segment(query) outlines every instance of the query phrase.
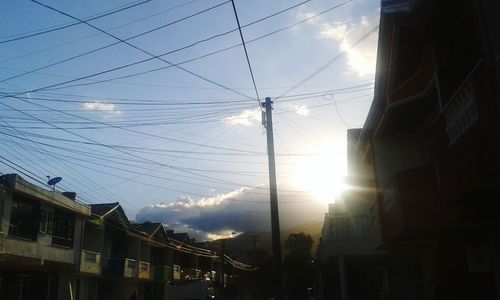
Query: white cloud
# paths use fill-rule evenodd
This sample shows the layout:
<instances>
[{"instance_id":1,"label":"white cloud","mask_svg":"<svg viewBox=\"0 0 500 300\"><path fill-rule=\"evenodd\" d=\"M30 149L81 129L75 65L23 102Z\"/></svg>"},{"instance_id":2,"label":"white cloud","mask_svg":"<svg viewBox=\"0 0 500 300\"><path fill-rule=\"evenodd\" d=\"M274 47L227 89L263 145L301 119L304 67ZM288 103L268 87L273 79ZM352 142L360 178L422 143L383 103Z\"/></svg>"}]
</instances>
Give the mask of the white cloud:
<instances>
[{"instance_id":1,"label":"white cloud","mask_svg":"<svg viewBox=\"0 0 500 300\"><path fill-rule=\"evenodd\" d=\"M261 110L258 108L256 108L252 110L245 110L239 114L224 118L224 122L227 124L232 125L237 125L250 126L261 122Z\"/></svg>"},{"instance_id":2,"label":"white cloud","mask_svg":"<svg viewBox=\"0 0 500 300\"><path fill-rule=\"evenodd\" d=\"M122 115L122 111L118 110L115 104L96 101L94 102L87 102L83 104L84 109L88 111L101 111L106 113L106 115L111 116L117 116Z\"/></svg>"},{"instance_id":3,"label":"white cloud","mask_svg":"<svg viewBox=\"0 0 500 300\"><path fill-rule=\"evenodd\" d=\"M295 105L294 107L296 114L304 116L307 116L309 113L309 107L308 109L307 105Z\"/></svg>"},{"instance_id":4,"label":"white cloud","mask_svg":"<svg viewBox=\"0 0 500 300\"><path fill-rule=\"evenodd\" d=\"M269 194L264 185L254 187L243 187L227 193L199 199L195 199L188 197L179 197L172 201L147 206L141 209L135 218L137 222L151 221L167 224L169 228L182 232L187 232L198 240L215 239L233 232L264 231L270 231L270 215ZM325 210L324 204L314 200L304 193L298 192L296 193L280 194L280 222L283 229L290 228L313 220L320 221ZM292 204L285 204L288 202L299 202Z\"/></svg>"},{"instance_id":5,"label":"white cloud","mask_svg":"<svg viewBox=\"0 0 500 300\"><path fill-rule=\"evenodd\" d=\"M336 42L340 51L345 52L349 71L362 78L371 77L375 73L376 57L376 53L378 41L378 34L374 33L369 36L362 42L354 47L350 47L366 33L379 24L379 14L377 13L371 16L362 16L359 21L352 21L352 13L348 13L342 17L343 21L337 21L333 22L329 21L323 17L318 17L306 22L317 31L317 37L323 39L332 40ZM296 19L303 19L311 16L313 14L303 11L296 14Z\"/></svg>"},{"instance_id":6,"label":"white cloud","mask_svg":"<svg viewBox=\"0 0 500 300\"><path fill-rule=\"evenodd\" d=\"M318 25L320 30L319 35L320 38L333 39L338 43L340 50L346 53L347 63L350 71L361 77L373 76L375 72L376 59L378 40L378 34L374 33L368 36L365 40L353 47L350 47L363 36L379 24L379 15L372 16L362 16L360 21L356 22L332 22L334 23L324 22Z\"/></svg>"}]
</instances>

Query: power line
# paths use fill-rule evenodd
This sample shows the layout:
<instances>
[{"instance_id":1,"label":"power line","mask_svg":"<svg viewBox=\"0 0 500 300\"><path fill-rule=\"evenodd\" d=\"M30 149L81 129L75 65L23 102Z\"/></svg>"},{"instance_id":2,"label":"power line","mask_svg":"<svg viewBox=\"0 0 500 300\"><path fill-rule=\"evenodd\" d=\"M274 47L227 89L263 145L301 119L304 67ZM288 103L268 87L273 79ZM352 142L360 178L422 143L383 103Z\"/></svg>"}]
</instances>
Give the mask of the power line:
<instances>
[{"instance_id":1,"label":"power line","mask_svg":"<svg viewBox=\"0 0 500 300\"><path fill-rule=\"evenodd\" d=\"M225 99L218 98L214 99L195 99L191 100L169 99L126 98L114 97L105 97L94 95L83 95L63 93L57 93L39 92L42 94L51 95L43 97L36 97L32 95L30 97L22 96L17 96L27 100L37 100L53 102L76 103L87 103L89 102L88 98L93 98L105 100L107 104L124 105L151 106L194 106L198 105L202 106L209 105L215 105L224 104L226 107L228 104L235 105L249 102L246 100L239 100L231 98ZM319 91L297 94L283 96L280 102L295 101L313 98L307 96L322 96L334 93L337 94L342 94L368 90L373 90L373 82L370 83L348 86L338 88ZM84 98L84 100L76 100L59 97L64 96L72 98ZM9 93L4 93L0 92L0 94L9 95ZM13 92L21 92L17 90L13 90Z\"/></svg>"},{"instance_id":2,"label":"power line","mask_svg":"<svg viewBox=\"0 0 500 300\"><path fill-rule=\"evenodd\" d=\"M49 29L34 33L18 37L0 41L0 44L3 44L24 39L33 37L53 32L72 27L84 23L82 22L87 22L99 19L120 12L139 6L152 1L153 0L146 0L141 2L126 6L122 8L118 9L90 18L83 20L85 21L80 21L61 26L55 28Z\"/></svg>"},{"instance_id":3,"label":"power line","mask_svg":"<svg viewBox=\"0 0 500 300\"><path fill-rule=\"evenodd\" d=\"M123 39L118 37L115 35L108 32L81 19L64 12L46 4L40 2L36 0L31 0L31 1L58 13L81 22L92 28L101 32L115 39L121 43L123 43L139 51L148 55L153 59L157 59L162 61L166 63L171 66L175 66L176 68L185 72L202 80L217 86L221 88L235 93L246 98L252 99L252 97L246 95L236 90L214 81L185 68L177 65L161 57L130 43ZM73 80L68 82L74 82ZM56 85L62 85L61 83Z\"/></svg>"},{"instance_id":4,"label":"power line","mask_svg":"<svg viewBox=\"0 0 500 300\"><path fill-rule=\"evenodd\" d=\"M36 54L67 45L72 44L78 41L86 39L100 35L100 33L96 33L88 35L75 39L68 42L61 43L56 45L34 51L24 54L4 59L0 60L0 63L2 63L13 60L19 59ZM184 6L188 5L199 0L192 0L187 2L171 7L150 15L142 17L133 21L116 26L107 29L112 30L125 27L130 25L165 13ZM50 29L57 27L58 26L54 26L49 28Z\"/></svg>"},{"instance_id":5,"label":"power line","mask_svg":"<svg viewBox=\"0 0 500 300\"><path fill-rule=\"evenodd\" d=\"M270 32L253 39L245 41L247 44L263 39L294 27L314 19L322 15L332 11L345 5L355 0L348 0L348 1L341 3L302 20ZM118 76L113 78L99 80L89 83L83 83L65 86L64 88L83 86L109 82L111 81L139 76L166 69L171 68L171 66L166 66L164 67L160 67L127 75ZM208 57L236 48L242 45L241 43L224 48L193 58L182 61L177 63L177 65L181 65L196 61ZM168 52L159 56L167 55L176 50ZM61 89L59 88L51 88L47 90ZM242 28L246 27L245 24ZM205 39L207 40L211 38ZM145 61L141 61L140 63Z\"/></svg>"},{"instance_id":6,"label":"power line","mask_svg":"<svg viewBox=\"0 0 500 300\"><path fill-rule=\"evenodd\" d=\"M174 67L169 65L170 66L161 67L127 75L120 76L108 79L99 80L88 83L83 83L70 85L60 84L65 87L59 87L60 85L43 88L43 90L51 90L72 87L91 85L95 84L108 82L120 79L129 78ZM339 4L292 24L273 31L248 41L246 43L251 43L289 29L318 17L353 1L354 0L350 0ZM193 58L176 63L176 65L181 65L195 61L223 52L233 49L242 45L243 44L237 44L232 46L228 47ZM154 58L149 58L115 68L110 69L72 81L77 81L100 75L118 70L146 62L151 60ZM216 37L228 34L237 30L237 28L224 33L218 34L183 47L163 53L157 56L161 57L186 49L199 43L210 40ZM98 51L113 45L120 44L117 42L88 52L42 67L43 68L71 60L84 55ZM242 28L249 26L295 7L308 1L305 1L298 4L250 23L242 26ZM126 41L158 29L169 24L167 24L156 28L125 39ZM218 5L222 5L229 2L229 0ZM194 14L184 18L183 19L193 16Z\"/></svg>"},{"instance_id":7,"label":"power line","mask_svg":"<svg viewBox=\"0 0 500 300\"><path fill-rule=\"evenodd\" d=\"M295 85L286 90L282 95L276 98L276 100L280 99L285 96L289 93L310 80L325 70L331 65L338 59L344 55L345 55L345 49L338 54L329 60L324 64L309 75L295 84ZM355 42L348 47L351 48L355 47L365 40L365 39L378 30L379 26L380 25L377 25L366 33L360 38Z\"/></svg>"},{"instance_id":8,"label":"power line","mask_svg":"<svg viewBox=\"0 0 500 300\"><path fill-rule=\"evenodd\" d=\"M40 67L24 72L20 74L16 75L0 80L0 83L32 73L63 63L85 56L89 54L97 52L121 43L123 42L118 41L113 43L105 45L95 49L87 51L65 59ZM230 0L221 3L202 10L189 15L152 29L134 35L122 40L127 41L149 34L153 32L173 25L189 19L227 4ZM146 60L137 62L137 64L152 60L154 58ZM88 24L82 21L81 21L81 23ZM44 4L36 3L44 6ZM159 56L163 56L167 54L163 54Z\"/></svg>"},{"instance_id":9,"label":"power line","mask_svg":"<svg viewBox=\"0 0 500 300\"><path fill-rule=\"evenodd\" d=\"M260 99L255 80L253 72L248 53L243 35L237 12L235 5L234 0L231 0L232 5L234 13L238 27L238 29L242 43L246 58L246 61L248 66L252 81L256 96L256 101L257 99L259 110L263 111L262 107L261 106Z\"/></svg>"},{"instance_id":10,"label":"power line","mask_svg":"<svg viewBox=\"0 0 500 300\"><path fill-rule=\"evenodd\" d=\"M149 133L126 128L121 127L117 127L111 124L99 121L94 120L69 113L65 112L43 105L36 103L29 103L46 109L76 118L111 127L121 129L126 131L143 135L176 142L193 145L216 149L222 150L226 150L244 153L253 154L263 154L262 152L258 152L254 151L239 149L206 145L193 142L190 142L158 135ZM20 111L4 103L0 103L9 108L27 115L32 117L23 111ZM106 145L78 135L76 135L98 145ZM28 102L21 98L10 96L11 97L18 99L24 102ZM39 121L46 123L46 121L40 119L35 117ZM63 128L58 128L65 131L67 130ZM109 148L109 145L104 146ZM53 124L46 124L49 125Z\"/></svg>"},{"instance_id":11,"label":"power line","mask_svg":"<svg viewBox=\"0 0 500 300\"><path fill-rule=\"evenodd\" d=\"M234 185L242 185L239 183L234 182L213 177L212 176L202 175L195 172L187 169L166 164L153 160L134 154L112 146L100 143L94 140L81 135L70 131L66 129L52 124L39 118L32 116L27 113L20 110L14 108L4 103L0 103L5 106L38 120L42 122L52 126L55 128L71 134L79 137L90 142L96 143L103 147L137 158L154 164L172 169L193 175L197 176L206 180L213 180L217 182L233 184Z\"/></svg>"},{"instance_id":12,"label":"power line","mask_svg":"<svg viewBox=\"0 0 500 300\"><path fill-rule=\"evenodd\" d=\"M58 164L63 165L63 166L62 170L70 169L73 173L80 176L81 180L89 181L93 184L98 185L97 183L90 179L85 176L82 175L76 170L69 165L63 163L62 161L56 160L57 165ZM7 122L4 120L3 122L13 129L17 132L26 137L25 134L16 128L12 126ZM42 146L37 144L36 143L35 141L30 142L41 150L44 150ZM40 159L40 158L37 154L32 151L29 151L30 154ZM40 168L45 171L45 174L51 174L51 172L44 168ZM26 157L26 159L20 161L28 161L33 162L30 157ZM46 153L49 155L55 157L52 153ZM5 145L10 148L9 144L3 143ZM74 188L76 188L76 186L72 185ZM41 154L41 151L37 151L40 152ZM32 167L34 168L33 164Z\"/></svg>"},{"instance_id":13,"label":"power line","mask_svg":"<svg viewBox=\"0 0 500 300\"><path fill-rule=\"evenodd\" d=\"M216 258L218 257L213 251L206 249L186 244L179 244L179 241L173 240L172 241L168 240L165 242L160 242L155 239L154 243L171 249L180 252L182 252L197 256L212 258ZM150 236L144 232L135 224L131 223L125 214L127 224L125 226L135 231L138 235L143 236ZM45 186L45 183L37 179L33 176L28 174L30 172L17 169L15 170L20 173L38 183ZM29 190L41 194L41 192L33 187L22 182L16 182ZM250 266L245 264L238 261L233 260L233 263L241 267L249 268ZM112 223L108 222L107 225L122 230L122 228ZM119 221L118 217L112 216L107 216L112 220ZM91 216L98 218L102 216L92 213L91 212ZM61 202L60 205L65 207L70 208L69 206ZM8 164L1 160L0 162L10 167ZM0 176L3 176L7 174L0 173ZM88 206L89 201L85 204Z\"/></svg>"}]
</instances>

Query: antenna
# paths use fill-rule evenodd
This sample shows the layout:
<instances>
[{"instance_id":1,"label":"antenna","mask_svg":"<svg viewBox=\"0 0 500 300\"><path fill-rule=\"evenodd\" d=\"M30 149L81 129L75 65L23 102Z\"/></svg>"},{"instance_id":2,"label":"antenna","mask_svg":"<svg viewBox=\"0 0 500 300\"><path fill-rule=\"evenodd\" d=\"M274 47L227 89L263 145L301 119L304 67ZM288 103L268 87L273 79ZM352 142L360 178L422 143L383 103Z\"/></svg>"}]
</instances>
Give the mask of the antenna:
<instances>
[{"instance_id":1,"label":"antenna","mask_svg":"<svg viewBox=\"0 0 500 300\"><path fill-rule=\"evenodd\" d=\"M49 176L47 176L48 180L47 185L52 186L52 191L55 191L56 184L60 182L62 179L62 177L56 177L52 178Z\"/></svg>"}]
</instances>

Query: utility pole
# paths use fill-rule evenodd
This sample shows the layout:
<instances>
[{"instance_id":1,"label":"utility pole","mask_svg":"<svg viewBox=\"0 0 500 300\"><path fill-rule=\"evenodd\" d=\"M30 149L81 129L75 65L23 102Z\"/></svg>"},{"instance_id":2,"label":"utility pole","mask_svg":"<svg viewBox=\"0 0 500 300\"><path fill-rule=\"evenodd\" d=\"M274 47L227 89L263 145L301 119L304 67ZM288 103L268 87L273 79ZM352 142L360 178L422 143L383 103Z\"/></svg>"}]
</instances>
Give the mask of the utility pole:
<instances>
[{"instance_id":1,"label":"utility pole","mask_svg":"<svg viewBox=\"0 0 500 300\"><path fill-rule=\"evenodd\" d=\"M267 143L269 170L270 196L271 218L272 241L274 273L275 293L275 299L281 299L282 272L280 226L279 221L278 199L277 190L274 147L272 112L272 102L270 97L266 97L265 102L261 104L265 107L265 116L264 113L262 122L266 129L267 135Z\"/></svg>"}]
</instances>

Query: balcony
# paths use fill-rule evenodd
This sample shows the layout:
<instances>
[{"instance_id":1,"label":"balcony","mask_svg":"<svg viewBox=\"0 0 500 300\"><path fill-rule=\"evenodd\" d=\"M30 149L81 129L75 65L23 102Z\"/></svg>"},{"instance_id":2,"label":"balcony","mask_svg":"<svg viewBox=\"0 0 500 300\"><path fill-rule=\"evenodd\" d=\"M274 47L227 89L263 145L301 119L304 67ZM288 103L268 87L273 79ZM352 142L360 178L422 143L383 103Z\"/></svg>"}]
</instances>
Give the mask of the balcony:
<instances>
[{"instance_id":1,"label":"balcony","mask_svg":"<svg viewBox=\"0 0 500 300\"><path fill-rule=\"evenodd\" d=\"M92 274L96 274L96 275L100 274L101 256L101 254L97 252L88 251L86 250L82 250L81 253L80 268L80 272L85 273Z\"/></svg>"},{"instance_id":2,"label":"balcony","mask_svg":"<svg viewBox=\"0 0 500 300\"><path fill-rule=\"evenodd\" d=\"M150 276L151 280L156 281L164 282L173 280L172 279L172 268L168 266L152 266L151 269L151 274Z\"/></svg>"},{"instance_id":3,"label":"balcony","mask_svg":"<svg viewBox=\"0 0 500 300\"><path fill-rule=\"evenodd\" d=\"M436 223L437 206L436 199L437 187L434 168L430 167L421 167L410 170L396 173L383 191L383 198L384 210L381 215L381 221L384 239L391 240L408 237L414 234L431 229Z\"/></svg>"},{"instance_id":4,"label":"balcony","mask_svg":"<svg viewBox=\"0 0 500 300\"><path fill-rule=\"evenodd\" d=\"M103 270L104 275L109 276L115 277L136 278L138 273L138 266L137 261L132 259L126 258L110 258L108 261L108 266L105 268Z\"/></svg>"},{"instance_id":5,"label":"balcony","mask_svg":"<svg viewBox=\"0 0 500 300\"><path fill-rule=\"evenodd\" d=\"M149 280L150 278L150 264L146 262L140 261L139 260L138 278L140 279L144 279Z\"/></svg>"}]
</instances>

